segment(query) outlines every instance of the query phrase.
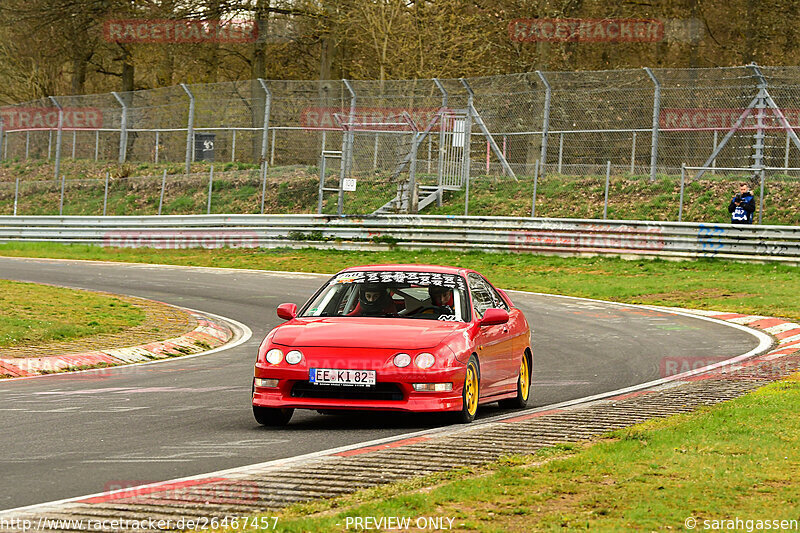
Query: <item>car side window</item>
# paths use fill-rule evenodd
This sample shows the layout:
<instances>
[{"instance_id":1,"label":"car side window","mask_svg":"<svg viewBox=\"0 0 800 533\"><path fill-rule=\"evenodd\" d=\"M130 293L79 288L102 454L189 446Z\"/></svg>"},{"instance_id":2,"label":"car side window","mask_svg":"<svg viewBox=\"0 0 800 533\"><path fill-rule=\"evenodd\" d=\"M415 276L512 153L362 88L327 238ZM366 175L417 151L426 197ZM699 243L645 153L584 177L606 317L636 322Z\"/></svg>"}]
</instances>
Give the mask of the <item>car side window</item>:
<instances>
[{"instance_id":1,"label":"car side window","mask_svg":"<svg viewBox=\"0 0 800 533\"><path fill-rule=\"evenodd\" d=\"M468 274L468 282L470 290L472 294L473 306L479 317L482 317L487 309L494 307L494 300L489 288L483 279L483 278L475 274Z\"/></svg>"},{"instance_id":2,"label":"car side window","mask_svg":"<svg viewBox=\"0 0 800 533\"><path fill-rule=\"evenodd\" d=\"M484 282L494 301L493 307L509 311L509 307L505 301L499 293L488 281L484 279Z\"/></svg>"}]
</instances>

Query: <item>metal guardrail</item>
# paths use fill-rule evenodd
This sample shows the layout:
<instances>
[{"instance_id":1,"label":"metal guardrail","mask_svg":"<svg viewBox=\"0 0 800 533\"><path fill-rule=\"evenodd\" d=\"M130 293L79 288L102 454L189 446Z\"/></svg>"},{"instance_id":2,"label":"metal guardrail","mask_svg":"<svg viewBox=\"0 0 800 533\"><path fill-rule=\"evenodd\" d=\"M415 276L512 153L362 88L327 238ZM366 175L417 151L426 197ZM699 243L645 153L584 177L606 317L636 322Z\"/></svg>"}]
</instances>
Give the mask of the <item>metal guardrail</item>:
<instances>
[{"instance_id":1,"label":"metal guardrail","mask_svg":"<svg viewBox=\"0 0 800 533\"><path fill-rule=\"evenodd\" d=\"M776 261L800 264L800 227L639 221L615 221L568 219L391 215L368 217L341 217L321 215L187 215L182 216L101 217L65 216L0 217L0 242L46 242L79 243L121 247L187 248L258 247L374 248L395 245L411 248L496 251L576 255L598 254L686 258L716 257L743 260Z\"/></svg>"}]
</instances>

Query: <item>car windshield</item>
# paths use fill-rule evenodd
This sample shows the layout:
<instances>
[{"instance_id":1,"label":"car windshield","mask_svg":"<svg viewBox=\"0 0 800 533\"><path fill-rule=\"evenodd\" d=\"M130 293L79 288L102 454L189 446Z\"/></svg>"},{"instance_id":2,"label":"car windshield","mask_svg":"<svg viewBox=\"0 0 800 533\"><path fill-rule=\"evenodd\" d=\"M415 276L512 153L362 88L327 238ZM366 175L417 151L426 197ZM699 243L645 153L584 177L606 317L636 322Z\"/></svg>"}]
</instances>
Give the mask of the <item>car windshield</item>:
<instances>
[{"instance_id":1,"label":"car windshield","mask_svg":"<svg viewBox=\"0 0 800 533\"><path fill-rule=\"evenodd\" d=\"M359 271L340 273L330 281L303 310L300 317L392 317L465 322L470 320L466 283L461 275L429 272L391 271Z\"/></svg>"}]
</instances>

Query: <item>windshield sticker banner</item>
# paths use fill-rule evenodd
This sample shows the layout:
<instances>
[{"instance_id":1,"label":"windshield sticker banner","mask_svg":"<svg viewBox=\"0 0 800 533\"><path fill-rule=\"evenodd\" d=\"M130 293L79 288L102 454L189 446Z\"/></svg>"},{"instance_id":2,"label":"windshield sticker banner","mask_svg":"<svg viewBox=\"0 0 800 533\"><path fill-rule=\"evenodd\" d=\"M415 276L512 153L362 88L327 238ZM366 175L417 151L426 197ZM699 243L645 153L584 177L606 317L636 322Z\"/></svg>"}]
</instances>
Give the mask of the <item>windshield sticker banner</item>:
<instances>
[{"instance_id":1,"label":"windshield sticker banner","mask_svg":"<svg viewBox=\"0 0 800 533\"><path fill-rule=\"evenodd\" d=\"M340 274L334 279L332 283L370 283L394 285L394 284L403 285L434 286L441 286L453 289L466 290L466 285L464 279L459 275L443 273L427 272L383 271L369 271L367 272L348 272Z\"/></svg>"}]
</instances>

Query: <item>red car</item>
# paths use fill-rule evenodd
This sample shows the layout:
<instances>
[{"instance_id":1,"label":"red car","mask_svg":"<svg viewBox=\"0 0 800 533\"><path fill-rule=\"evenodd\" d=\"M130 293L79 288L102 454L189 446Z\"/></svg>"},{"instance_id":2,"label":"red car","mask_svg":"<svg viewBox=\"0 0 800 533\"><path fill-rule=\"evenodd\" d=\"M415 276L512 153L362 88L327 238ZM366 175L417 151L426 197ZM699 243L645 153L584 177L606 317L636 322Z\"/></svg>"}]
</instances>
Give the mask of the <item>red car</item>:
<instances>
[{"instance_id":1,"label":"red car","mask_svg":"<svg viewBox=\"0 0 800 533\"><path fill-rule=\"evenodd\" d=\"M375 265L347 268L331 278L299 310L295 304L281 304L276 313L287 322L273 329L261 343L255 368L252 399L254 416L261 425L287 425L295 408L323 410L380 410L425 412L451 412L459 422L472 422L479 405L498 401L505 407L525 407L529 396L532 365L530 330L524 315L502 290L495 289L481 274L468 269L423 265Z\"/></svg>"}]
</instances>

